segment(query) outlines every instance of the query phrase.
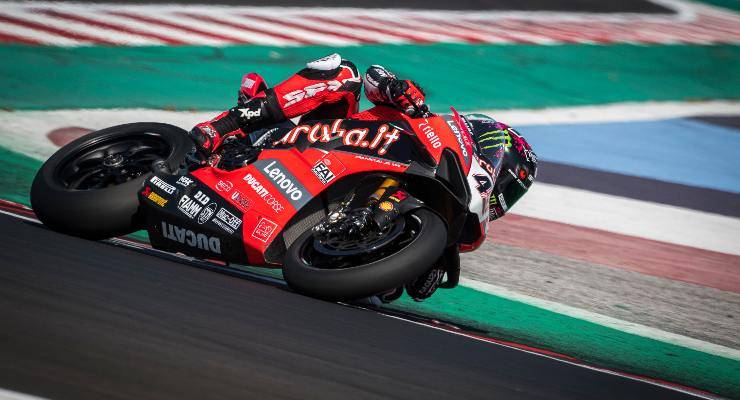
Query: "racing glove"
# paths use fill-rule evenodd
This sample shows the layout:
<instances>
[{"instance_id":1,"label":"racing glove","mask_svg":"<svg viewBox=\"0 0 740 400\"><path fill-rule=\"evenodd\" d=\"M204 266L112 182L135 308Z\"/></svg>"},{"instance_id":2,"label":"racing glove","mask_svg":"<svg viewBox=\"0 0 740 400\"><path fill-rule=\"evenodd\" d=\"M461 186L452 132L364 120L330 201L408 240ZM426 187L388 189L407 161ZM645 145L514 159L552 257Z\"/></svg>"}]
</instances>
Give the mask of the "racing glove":
<instances>
[{"instance_id":1,"label":"racing glove","mask_svg":"<svg viewBox=\"0 0 740 400\"><path fill-rule=\"evenodd\" d=\"M400 110L411 117L419 117L428 112L428 108L425 102L425 96L424 92L416 82L409 80L400 80L392 73L383 67L376 65L372 65L366 72L364 82L366 97L375 104L381 104L390 105Z\"/></svg>"}]
</instances>

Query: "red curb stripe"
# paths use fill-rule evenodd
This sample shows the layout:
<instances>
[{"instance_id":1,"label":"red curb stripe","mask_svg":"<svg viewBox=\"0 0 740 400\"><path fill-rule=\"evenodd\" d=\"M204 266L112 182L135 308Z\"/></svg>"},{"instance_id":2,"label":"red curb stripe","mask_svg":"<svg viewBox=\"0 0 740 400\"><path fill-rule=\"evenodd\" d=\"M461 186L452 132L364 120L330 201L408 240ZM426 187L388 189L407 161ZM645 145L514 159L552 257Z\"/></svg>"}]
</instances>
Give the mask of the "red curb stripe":
<instances>
[{"instance_id":1,"label":"red curb stripe","mask_svg":"<svg viewBox=\"0 0 740 400\"><path fill-rule=\"evenodd\" d=\"M212 39L222 40L231 43L252 43L242 39L210 32L191 27L185 25L167 21L127 12L119 11L109 11L110 14L147 23L166 27L201 36Z\"/></svg>"},{"instance_id":2,"label":"red curb stripe","mask_svg":"<svg viewBox=\"0 0 740 400\"><path fill-rule=\"evenodd\" d=\"M260 15L245 13L240 14L247 18L275 24L321 34L330 36L334 36L343 39L354 41L361 43L381 43L378 41L348 34L320 28L297 22L290 22Z\"/></svg>"},{"instance_id":3,"label":"red curb stripe","mask_svg":"<svg viewBox=\"0 0 740 400\"><path fill-rule=\"evenodd\" d=\"M42 43L41 41L35 40L27 37L19 36L14 35L6 33L0 33L0 42L5 43L19 43L37 45Z\"/></svg>"},{"instance_id":4,"label":"red curb stripe","mask_svg":"<svg viewBox=\"0 0 740 400\"><path fill-rule=\"evenodd\" d=\"M373 21L384 24L391 24L396 26L427 33L447 36L460 39L468 43L485 43L486 41L482 38L473 35L467 32L461 33L443 29L434 28L435 24L428 27L422 27L398 21L391 21L375 17L364 16L363 19ZM419 22L423 22L420 19Z\"/></svg>"},{"instance_id":5,"label":"red curb stripe","mask_svg":"<svg viewBox=\"0 0 740 400\"><path fill-rule=\"evenodd\" d=\"M625 235L599 230L517 215L510 215L492 224L489 239L494 242L527 249L540 251L568 258L674 280L705 286L740 294L740 256L733 255Z\"/></svg>"},{"instance_id":6,"label":"red curb stripe","mask_svg":"<svg viewBox=\"0 0 740 400\"><path fill-rule=\"evenodd\" d=\"M20 19L4 14L0 13L0 21L6 22L45 32L72 39L114 45L119 44L105 39L90 36L80 33L71 32L34 22Z\"/></svg>"},{"instance_id":7,"label":"red curb stripe","mask_svg":"<svg viewBox=\"0 0 740 400\"><path fill-rule=\"evenodd\" d=\"M166 36L147 32L132 28L126 26L108 22L104 22L89 18L52 9L41 9L36 11L38 12L62 19L84 23L90 25L125 33L148 38L159 40L165 43L177 45L187 44L185 42Z\"/></svg>"},{"instance_id":8,"label":"red curb stripe","mask_svg":"<svg viewBox=\"0 0 740 400\"><path fill-rule=\"evenodd\" d=\"M238 29L262 34L277 38L284 39L293 42L303 44L312 44L312 42L293 36L283 34L250 26L249 25L223 20L203 15L185 12L175 12L178 14L218 24L227 26Z\"/></svg>"},{"instance_id":9,"label":"red curb stripe","mask_svg":"<svg viewBox=\"0 0 740 400\"><path fill-rule=\"evenodd\" d=\"M354 18L347 18L353 22L338 21L333 18L313 15L305 15L303 18L316 20L322 23L339 26L351 29L359 28L363 30L379 33L384 35L419 43L433 43L433 41L417 36L398 32L380 27L370 24L365 24Z\"/></svg>"}]
</instances>

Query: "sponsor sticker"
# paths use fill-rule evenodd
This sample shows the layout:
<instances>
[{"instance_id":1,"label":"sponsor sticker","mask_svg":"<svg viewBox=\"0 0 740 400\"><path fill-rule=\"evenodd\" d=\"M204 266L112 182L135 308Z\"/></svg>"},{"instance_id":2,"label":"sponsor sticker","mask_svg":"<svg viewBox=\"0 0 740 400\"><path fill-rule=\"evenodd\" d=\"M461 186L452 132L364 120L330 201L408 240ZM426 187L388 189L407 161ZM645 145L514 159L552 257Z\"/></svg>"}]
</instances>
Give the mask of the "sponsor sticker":
<instances>
[{"instance_id":1,"label":"sponsor sticker","mask_svg":"<svg viewBox=\"0 0 740 400\"><path fill-rule=\"evenodd\" d=\"M201 191L199 189L194 196L194 198L199 202L204 205L208 204L209 200L210 202L210 197L206 195Z\"/></svg>"},{"instance_id":2,"label":"sponsor sticker","mask_svg":"<svg viewBox=\"0 0 740 400\"><path fill-rule=\"evenodd\" d=\"M209 220L213 215L218 206L214 203L213 202L207 205L200 213L197 220L198 224L203 224Z\"/></svg>"},{"instance_id":3,"label":"sponsor sticker","mask_svg":"<svg viewBox=\"0 0 740 400\"><path fill-rule=\"evenodd\" d=\"M192 198L187 195L183 195L180 199L178 203L178 209L191 219L194 219L202 209L203 207L199 202Z\"/></svg>"},{"instance_id":4,"label":"sponsor sticker","mask_svg":"<svg viewBox=\"0 0 740 400\"><path fill-rule=\"evenodd\" d=\"M267 243L269 239L277 227L276 223L264 217L261 217L254 229L251 236L263 242L263 243Z\"/></svg>"},{"instance_id":5,"label":"sponsor sticker","mask_svg":"<svg viewBox=\"0 0 740 400\"><path fill-rule=\"evenodd\" d=\"M217 213L216 216L217 219L224 222L234 229L238 229L241 224L242 224L242 220L227 210L222 207Z\"/></svg>"},{"instance_id":6,"label":"sponsor sticker","mask_svg":"<svg viewBox=\"0 0 740 400\"><path fill-rule=\"evenodd\" d=\"M336 177L329 167L320 160L312 169L312 171L321 182L325 185L332 181Z\"/></svg>"},{"instance_id":7,"label":"sponsor sticker","mask_svg":"<svg viewBox=\"0 0 740 400\"><path fill-rule=\"evenodd\" d=\"M161 207L163 207L167 204L168 200L163 198L154 192L150 192L147 197L149 200Z\"/></svg>"},{"instance_id":8,"label":"sponsor sticker","mask_svg":"<svg viewBox=\"0 0 740 400\"><path fill-rule=\"evenodd\" d=\"M163 207L167 204L168 200L162 197L156 193L152 191L151 187L148 186L147 185L141 193L141 195L142 195L154 203L161 207Z\"/></svg>"},{"instance_id":9,"label":"sponsor sticker","mask_svg":"<svg viewBox=\"0 0 740 400\"><path fill-rule=\"evenodd\" d=\"M152 176L150 179L150 183L165 192L169 194L173 194L176 189L175 187L167 183L161 179L156 176Z\"/></svg>"},{"instance_id":10,"label":"sponsor sticker","mask_svg":"<svg viewBox=\"0 0 740 400\"><path fill-rule=\"evenodd\" d=\"M337 175L341 174L345 169L344 165L334 156L329 154L317 162L312 169L312 171L321 182L325 185L335 179Z\"/></svg>"},{"instance_id":11,"label":"sponsor sticker","mask_svg":"<svg viewBox=\"0 0 740 400\"><path fill-rule=\"evenodd\" d=\"M310 200L310 194L307 190L293 174L288 171L280 161L272 159L266 160L259 160L253 164L267 179L271 180L276 187L280 190L287 200L291 202L296 209L300 209L304 205Z\"/></svg>"},{"instance_id":12,"label":"sponsor sticker","mask_svg":"<svg viewBox=\"0 0 740 400\"><path fill-rule=\"evenodd\" d=\"M184 244L191 247L211 252L217 254L221 254L221 243L219 238L206 235L202 233L197 233L191 230L187 229L162 221L161 224L163 237L170 240Z\"/></svg>"},{"instance_id":13,"label":"sponsor sticker","mask_svg":"<svg viewBox=\"0 0 740 400\"><path fill-rule=\"evenodd\" d=\"M436 149L442 146L441 140L429 122L427 118L423 119L425 121L418 124L418 127L429 141L432 147Z\"/></svg>"},{"instance_id":14,"label":"sponsor sticker","mask_svg":"<svg viewBox=\"0 0 740 400\"><path fill-rule=\"evenodd\" d=\"M502 192L498 195L498 199L501 206L504 211L505 211L509 210Z\"/></svg>"},{"instance_id":15,"label":"sponsor sticker","mask_svg":"<svg viewBox=\"0 0 740 400\"><path fill-rule=\"evenodd\" d=\"M190 178L185 176L181 176L175 183L181 186L186 187L192 184L193 182L194 181Z\"/></svg>"},{"instance_id":16,"label":"sponsor sticker","mask_svg":"<svg viewBox=\"0 0 740 400\"><path fill-rule=\"evenodd\" d=\"M252 203L250 199L248 198L242 193L237 190L233 190L235 191L231 194L231 198L239 209L243 212L245 212L250 208Z\"/></svg>"},{"instance_id":17,"label":"sponsor sticker","mask_svg":"<svg viewBox=\"0 0 740 400\"><path fill-rule=\"evenodd\" d=\"M227 180L228 181L219 180L217 184L216 183L216 188L218 191L229 192L233 187L233 183Z\"/></svg>"},{"instance_id":18,"label":"sponsor sticker","mask_svg":"<svg viewBox=\"0 0 740 400\"><path fill-rule=\"evenodd\" d=\"M378 206L381 210L387 212L393 210L394 207L392 203L388 201L383 201L385 202L381 202Z\"/></svg>"},{"instance_id":19,"label":"sponsor sticker","mask_svg":"<svg viewBox=\"0 0 740 400\"><path fill-rule=\"evenodd\" d=\"M261 113L261 109L251 110L253 109L246 108L242 108L238 110L241 112L241 117L245 119L249 120L255 117L260 117Z\"/></svg>"},{"instance_id":20,"label":"sponsor sticker","mask_svg":"<svg viewBox=\"0 0 740 400\"><path fill-rule=\"evenodd\" d=\"M309 85L301 89L295 90L283 95L283 98L286 102L283 108L288 107L304 99L314 97L318 92L327 91L331 92L336 91L345 83L349 81L356 82L361 82L361 77L352 77L341 80L333 80L326 82L321 82Z\"/></svg>"},{"instance_id":21,"label":"sponsor sticker","mask_svg":"<svg viewBox=\"0 0 740 400\"><path fill-rule=\"evenodd\" d=\"M400 202L404 200L408 197L408 194L402 190L398 190L388 198L396 202Z\"/></svg>"},{"instance_id":22,"label":"sponsor sticker","mask_svg":"<svg viewBox=\"0 0 740 400\"><path fill-rule=\"evenodd\" d=\"M301 134L305 134L308 142L313 143L319 142L326 143L335 140L341 140L343 145L348 146L366 148L376 151L378 155L385 155L394 143L401 138L399 129L388 124L380 125L370 140L369 135L371 131L367 128L355 128L347 130L341 127L342 120L338 119L330 124L318 123L311 125L304 124L294 127L279 140L274 142L275 145L286 144L295 144L298 138Z\"/></svg>"},{"instance_id":23,"label":"sponsor sticker","mask_svg":"<svg viewBox=\"0 0 740 400\"><path fill-rule=\"evenodd\" d=\"M284 207L281 202L270 193L259 181L259 180L250 173L247 173L243 179L255 192L258 195L266 202L266 204L272 208L274 212L279 213L283 211Z\"/></svg>"}]
</instances>

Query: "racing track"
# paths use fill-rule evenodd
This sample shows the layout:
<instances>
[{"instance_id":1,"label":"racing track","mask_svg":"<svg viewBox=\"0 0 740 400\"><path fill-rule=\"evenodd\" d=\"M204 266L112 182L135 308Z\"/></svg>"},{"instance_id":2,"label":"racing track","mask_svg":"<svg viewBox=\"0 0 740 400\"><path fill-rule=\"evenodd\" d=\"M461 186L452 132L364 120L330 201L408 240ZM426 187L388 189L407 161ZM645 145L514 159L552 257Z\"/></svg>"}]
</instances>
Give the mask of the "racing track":
<instances>
[{"instance_id":1,"label":"racing track","mask_svg":"<svg viewBox=\"0 0 740 400\"><path fill-rule=\"evenodd\" d=\"M0 214L0 313L3 317L0 342L0 387L54 399L113 398L288 398L357 399L364 398L601 399L678 399L695 397L653 385L583 368L540 356L452 334L367 311L296 295L283 288L204 270L116 246L87 241L52 232L32 223Z\"/></svg>"}]
</instances>

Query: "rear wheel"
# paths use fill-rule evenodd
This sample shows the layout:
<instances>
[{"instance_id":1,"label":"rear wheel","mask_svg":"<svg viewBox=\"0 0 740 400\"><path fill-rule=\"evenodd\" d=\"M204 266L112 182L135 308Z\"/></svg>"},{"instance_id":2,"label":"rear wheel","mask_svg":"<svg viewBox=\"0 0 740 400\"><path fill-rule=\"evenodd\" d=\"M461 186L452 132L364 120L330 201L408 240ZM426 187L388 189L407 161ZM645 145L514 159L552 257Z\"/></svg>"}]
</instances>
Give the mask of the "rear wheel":
<instances>
[{"instance_id":1,"label":"rear wheel","mask_svg":"<svg viewBox=\"0 0 740 400\"><path fill-rule=\"evenodd\" d=\"M405 284L430 269L443 253L447 235L445 224L437 214L424 208L419 208L399 217L383 231L369 234L358 240L349 240L325 239L312 230L308 230L295 241L288 250L283 268L285 279L294 290L311 296L334 300L347 300L365 297L380 293Z\"/></svg>"},{"instance_id":2,"label":"rear wheel","mask_svg":"<svg viewBox=\"0 0 740 400\"><path fill-rule=\"evenodd\" d=\"M138 205L137 192L153 170L176 171L193 145L183 129L168 124L154 123L133 123L108 128L88 134L68 144L59 150L41 166L31 187L31 204L38 218L46 225L55 230L86 238L101 239L132 232L137 229L136 216Z\"/></svg>"}]
</instances>

